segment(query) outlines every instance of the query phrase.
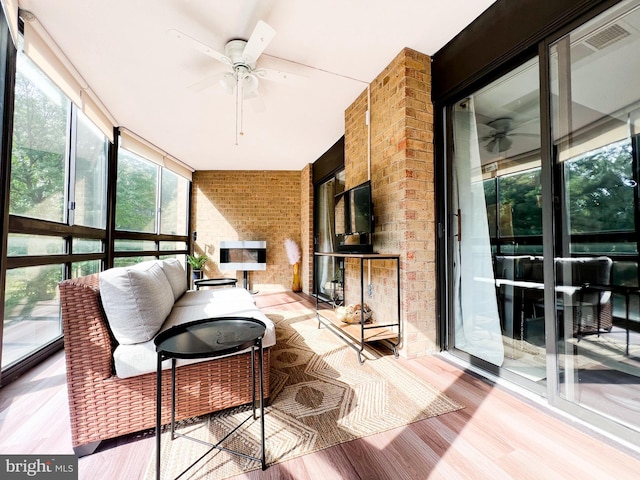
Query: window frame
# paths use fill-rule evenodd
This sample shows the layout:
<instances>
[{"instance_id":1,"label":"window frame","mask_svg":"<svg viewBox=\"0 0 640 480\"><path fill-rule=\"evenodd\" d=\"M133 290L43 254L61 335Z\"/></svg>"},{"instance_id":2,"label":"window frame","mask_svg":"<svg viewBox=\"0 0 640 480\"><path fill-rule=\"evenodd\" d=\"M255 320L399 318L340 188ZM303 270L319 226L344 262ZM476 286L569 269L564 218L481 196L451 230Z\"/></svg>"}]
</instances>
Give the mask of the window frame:
<instances>
[{"instance_id":1,"label":"window frame","mask_svg":"<svg viewBox=\"0 0 640 480\"><path fill-rule=\"evenodd\" d=\"M6 271L11 269L63 264L63 280L71 278L75 264L82 262L99 262L100 271L113 267L115 258L146 256L155 258L186 257L191 246L191 207L192 181L172 169L173 174L186 179L185 196L186 233L180 235L160 234L160 211L162 172L167 167L159 167L157 176L154 232L148 233L117 231L115 227L116 193L119 129L114 127L114 142L104 135L107 156L104 168L104 191L105 225L99 228L75 224L74 209L77 192L76 185L77 139L81 108L69 101L65 139L65 157L63 221L59 222L9 214L11 174L11 161L0 162L2 183L5 187L3 198L2 235L0 249L2 264L0 272L0 312L4 321L0 324L0 341L3 337L4 327ZM5 154L3 158L11 159L15 92L14 81L16 75L18 51L9 40L6 50L6 67L3 120L6 124L2 147ZM64 253L37 255L24 255L8 257L8 234L19 234L35 236L60 237L64 242ZM54 353L63 348L63 334L49 342L40 346L25 357L8 366L0 365L0 384L6 384ZM138 251L114 252L115 239L140 240L152 240L155 246L152 250ZM74 252L73 245L78 238L101 241L102 249L94 252ZM84 112L85 120L102 131ZM164 242L173 242L175 248L167 249ZM6 24L1 24L0 34L6 33ZM0 342L0 359L2 352L2 342Z\"/></svg>"}]
</instances>

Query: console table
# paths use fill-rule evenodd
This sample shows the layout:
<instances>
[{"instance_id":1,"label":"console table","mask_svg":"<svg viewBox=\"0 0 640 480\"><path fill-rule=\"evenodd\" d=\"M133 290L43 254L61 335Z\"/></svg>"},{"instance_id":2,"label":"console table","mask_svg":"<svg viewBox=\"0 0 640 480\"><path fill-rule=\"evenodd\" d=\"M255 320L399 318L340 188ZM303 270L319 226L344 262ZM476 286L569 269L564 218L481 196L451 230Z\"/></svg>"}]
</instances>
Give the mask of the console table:
<instances>
[{"instance_id":1,"label":"console table","mask_svg":"<svg viewBox=\"0 0 640 480\"><path fill-rule=\"evenodd\" d=\"M241 317L220 317L194 321L173 327L157 335L154 341L157 353L156 406L156 479L160 480L161 451L162 366L163 359L171 359L171 440L180 437L201 443L203 441L175 432L175 395L176 359L213 358L236 353L251 348L252 407L253 413L215 444L205 443L211 448L183 472L180 476L190 469L210 452L216 449L256 461L261 462L262 470L266 470L265 445L263 373L263 356L262 339L266 330L265 324L253 318ZM251 418L256 419L256 398L255 353L257 349L258 354L259 386L259 404L261 427L261 457L257 458L220 446L226 439Z\"/></svg>"},{"instance_id":2,"label":"console table","mask_svg":"<svg viewBox=\"0 0 640 480\"><path fill-rule=\"evenodd\" d=\"M360 287L360 305L365 305L364 266L364 261L392 260L396 263L397 316L395 320L389 321L381 321L374 316L374 321L368 325L365 321L363 312L361 315L360 322L355 324L347 324L338 319L333 309L320 309L320 302L324 303L319 297L317 285L315 289L316 303L316 312L320 328L322 324L328 327L357 351L359 364L363 364L362 353L367 342L380 341L391 346L394 356L399 357L397 348L400 342L401 336L400 263L400 256L396 254L364 253L347 253L333 252L329 253L315 252L315 256L322 256L346 259L359 259Z\"/></svg>"}]
</instances>

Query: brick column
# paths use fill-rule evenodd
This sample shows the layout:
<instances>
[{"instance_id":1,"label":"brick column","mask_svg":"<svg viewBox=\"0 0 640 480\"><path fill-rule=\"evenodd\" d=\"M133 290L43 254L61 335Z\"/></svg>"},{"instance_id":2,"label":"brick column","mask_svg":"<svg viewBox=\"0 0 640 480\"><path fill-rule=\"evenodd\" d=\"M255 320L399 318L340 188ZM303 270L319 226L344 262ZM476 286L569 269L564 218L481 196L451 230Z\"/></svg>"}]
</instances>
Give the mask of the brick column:
<instances>
[{"instance_id":1,"label":"brick column","mask_svg":"<svg viewBox=\"0 0 640 480\"><path fill-rule=\"evenodd\" d=\"M436 235L434 205L433 108L431 101L431 64L429 56L405 48L371 83L369 91L363 92L345 112L345 168L348 188L367 180L368 170L369 132L365 120L368 101L370 96L370 123L371 181L376 222L374 240L375 251L401 254L401 276L403 336L401 355L410 358L437 351L435 260ZM379 318L395 314L394 262L373 262L370 274L374 295L365 299ZM348 291L354 294L359 288L350 266L346 281ZM347 297L349 303L358 303L359 299Z\"/></svg>"}]
</instances>

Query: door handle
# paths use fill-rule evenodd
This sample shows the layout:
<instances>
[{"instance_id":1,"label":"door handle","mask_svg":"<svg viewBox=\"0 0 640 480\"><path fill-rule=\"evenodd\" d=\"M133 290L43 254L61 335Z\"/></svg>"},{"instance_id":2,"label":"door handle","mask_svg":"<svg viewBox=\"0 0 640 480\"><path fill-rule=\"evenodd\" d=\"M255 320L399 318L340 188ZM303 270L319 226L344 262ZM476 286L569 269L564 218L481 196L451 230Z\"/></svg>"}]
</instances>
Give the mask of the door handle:
<instances>
[{"instance_id":1,"label":"door handle","mask_svg":"<svg viewBox=\"0 0 640 480\"><path fill-rule=\"evenodd\" d=\"M462 216L461 209L457 209L457 213L453 215L458 218L457 219L457 233L453 236L457 237L458 242L461 242L462 236L462 224L461 220Z\"/></svg>"}]
</instances>

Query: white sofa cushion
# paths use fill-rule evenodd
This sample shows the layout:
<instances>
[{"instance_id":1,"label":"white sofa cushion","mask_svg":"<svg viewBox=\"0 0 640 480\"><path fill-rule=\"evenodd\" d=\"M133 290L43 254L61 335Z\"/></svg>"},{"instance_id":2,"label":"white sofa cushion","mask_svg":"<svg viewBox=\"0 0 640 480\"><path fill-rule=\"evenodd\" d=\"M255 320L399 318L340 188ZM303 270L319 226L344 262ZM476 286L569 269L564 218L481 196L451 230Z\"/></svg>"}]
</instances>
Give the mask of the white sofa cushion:
<instances>
[{"instance_id":1,"label":"white sofa cushion","mask_svg":"<svg viewBox=\"0 0 640 480\"><path fill-rule=\"evenodd\" d=\"M173 258L171 259L166 259L159 262L168 280L172 290L173 291L174 301L176 300L186 292L188 287L186 272L181 263L177 259Z\"/></svg>"},{"instance_id":2,"label":"white sofa cushion","mask_svg":"<svg viewBox=\"0 0 640 480\"><path fill-rule=\"evenodd\" d=\"M189 291L178 301L160 331L163 331L173 326L196 320L214 317L231 316L238 316L254 318L263 322L266 326L266 331L263 340L263 347L267 348L276 344L276 335L274 323L256 307L252 296L243 288L228 288L228 289ZM153 339L146 342L133 345L119 345L114 352L114 360L116 375L120 378L126 378L147 373L155 372L157 367L157 356ZM211 359L202 359L186 360L178 359L177 365L206 361ZM163 368L170 368L170 360L163 363ZM183 301L184 296L189 297L189 301ZM198 295L188 295L193 293Z\"/></svg>"},{"instance_id":3,"label":"white sofa cushion","mask_svg":"<svg viewBox=\"0 0 640 480\"><path fill-rule=\"evenodd\" d=\"M114 336L120 344L134 344L149 341L156 335L170 313L174 302L174 295L170 284L159 262L145 262L131 267L120 267L107 270L101 273L99 278L101 299L109 325Z\"/></svg>"},{"instance_id":4,"label":"white sofa cushion","mask_svg":"<svg viewBox=\"0 0 640 480\"><path fill-rule=\"evenodd\" d=\"M175 303L174 307L185 307L194 305L205 304L213 302L222 302L238 304L248 304L255 305L254 297L244 288L223 288L225 289L205 290L190 290L184 293Z\"/></svg>"}]
</instances>

